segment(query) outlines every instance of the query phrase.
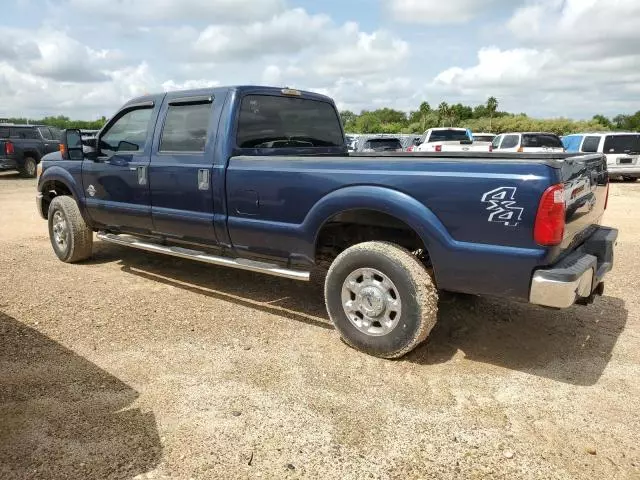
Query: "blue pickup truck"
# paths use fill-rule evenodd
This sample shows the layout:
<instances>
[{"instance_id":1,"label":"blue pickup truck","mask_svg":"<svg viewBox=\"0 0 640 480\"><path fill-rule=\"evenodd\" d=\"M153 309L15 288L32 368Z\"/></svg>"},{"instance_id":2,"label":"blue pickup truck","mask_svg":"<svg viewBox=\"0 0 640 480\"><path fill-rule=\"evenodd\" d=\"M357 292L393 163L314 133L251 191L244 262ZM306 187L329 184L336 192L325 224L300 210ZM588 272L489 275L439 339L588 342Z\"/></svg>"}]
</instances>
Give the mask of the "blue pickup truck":
<instances>
[{"instance_id":1,"label":"blue pickup truck","mask_svg":"<svg viewBox=\"0 0 640 480\"><path fill-rule=\"evenodd\" d=\"M319 269L325 269L324 294L329 315L344 340L357 349L383 358L398 358L425 340L436 321L439 291L507 297L557 309L590 302L603 291L605 275L612 267L617 231L599 225L607 204L609 180L604 155L538 154L431 153L349 154L339 116L330 97L289 89L243 86L150 95L127 102L92 140L83 144L79 131L67 130L61 151L47 156L39 169L37 209L48 222L52 250L63 262L78 262L91 257L94 232L101 241L202 262L306 281Z\"/></svg>"}]
</instances>

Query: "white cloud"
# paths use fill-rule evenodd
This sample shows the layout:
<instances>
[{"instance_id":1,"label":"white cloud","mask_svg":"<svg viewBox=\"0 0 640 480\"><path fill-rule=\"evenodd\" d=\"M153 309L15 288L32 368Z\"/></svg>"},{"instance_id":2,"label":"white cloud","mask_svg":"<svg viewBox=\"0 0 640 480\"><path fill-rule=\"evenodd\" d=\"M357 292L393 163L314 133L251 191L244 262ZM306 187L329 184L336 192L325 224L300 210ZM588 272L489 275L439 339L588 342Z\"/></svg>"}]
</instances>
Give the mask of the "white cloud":
<instances>
[{"instance_id":1,"label":"white cloud","mask_svg":"<svg viewBox=\"0 0 640 480\"><path fill-rule=\"evenodd\" d=\"M84 11L121 22L138 24L150 21L154 22L167 20L172 21L180 20L215 21L242 21L264 18L284 10L284 0L68 0L68 8L78 8Z\"/></svg>"},{"instance_id":2,"label":"white cloud","mask_svg":"<svg viewBox=\"0 0 640 480\"><path fill-rule=\"evenodd\" d=\"M477 64L467 67L457 66L448 68L437 75L429 86L431 91L481 101L491 94L502 98L504 107L516 111L536 111L543 114L587 117L602 112L610 114L640 109L640 99L637 94L637 86L640 81L640 28L640 3L636 0L536 0L515 11L507 25L514 38L527 45L527 48L508 48L486 47L479 50Z\"/></svg>"},{"instance_id":3,"label":"white cloud","mask_svg":"<svg viewBox=\"0 0 640 480\"><path fill-rule=\"evenodd\" d=\"M483 12L487 12L488 8L499 1L497 0L386 0L387 7L397 21L407 23L430 24L447 24L466 23Z\"/></svg>"},{"instance_id":4,"label":"white cloud","mask_svg":"<svg viewBox=\"0 0 640 480\"><path fill-rule=\"evenodd\" d=\"M94 50L67 35L64 31L45 29L30 31L19 29L0 28L0 36L3 40L0 50L0 59L17 66L32 74L61 81L82 82L102 81L109 78L103 70L121 66L124 56L120 51L106 49Z\"/></svg>"},{"instance_id":5,"label":"white cloud","mask_svg":"<svg viewBox=\"0 0 640 480\"><path fill-rule=\"evenodd\" d=\"M336 47L334 51L320 57L314 69L318 74L327 76L344 75L352 75L357 77L373 73L386 72L406 60L409 53L409 46L407 42L393 37L388 32L378 31L369 34L359 31L356 24L350 24L343 28L341 41L344 45Z\"/></svg>"},{"instance_id":6,"label":"white cloud","mask_svg":"<svg viewBox=\"0 0 640 480\"><path fill-rule=\"evenodd\" d=\"M162 83L161 87L165 91L187 90L196 89L212 88L215 87L220 86L220 82L213 80L200 79L198 80L189 80L182 82L177 82L173 80L168 80Z\"/></svg>"},{"instance_id":7,"label":"white cloud","mask_svg":"<svg viewBox=\"0 0 640 480\"><path fill-rule=\"evenodd\" d=\"M204 58L211 60L242 60L272 54L294 54L313 46L324 39L325 32L330 28L331 20L327 15L309 15L304 9L295 9L282 12L272 17L267 21L256 22L244 25L210 25L200 32L193 45L194 51Z\"/></svg>"}]
</instances>

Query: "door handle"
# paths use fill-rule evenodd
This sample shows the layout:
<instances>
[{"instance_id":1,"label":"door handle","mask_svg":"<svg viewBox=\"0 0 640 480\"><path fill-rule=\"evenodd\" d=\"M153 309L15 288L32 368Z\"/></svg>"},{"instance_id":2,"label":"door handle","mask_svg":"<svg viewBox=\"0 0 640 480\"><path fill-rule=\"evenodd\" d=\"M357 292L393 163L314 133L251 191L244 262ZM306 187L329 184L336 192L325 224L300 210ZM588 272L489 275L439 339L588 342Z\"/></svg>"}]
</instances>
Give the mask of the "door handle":
<instances>
[{"instance_id":1,"label":"door handle","mask_svg":"<svg viewBox=\"0 0 640 480\"><path fill-rule=\"evenodd\" d=\"M199 169L198 172L198 189L201 190L208 190L210 185L210 171L207 169Z\"/></svg>"},{"instance_id":2,"label":"door handle","mask_svg":"<svg viewBox=\"0 0 640 480\"><path fill-rule=\"evenodd\" d=\"M145 166L139 166L137 167L130 168L137 171L137 176L138 184L141 185L146 185L147 183L147 167Z\"/></svg>"}]
</instances>

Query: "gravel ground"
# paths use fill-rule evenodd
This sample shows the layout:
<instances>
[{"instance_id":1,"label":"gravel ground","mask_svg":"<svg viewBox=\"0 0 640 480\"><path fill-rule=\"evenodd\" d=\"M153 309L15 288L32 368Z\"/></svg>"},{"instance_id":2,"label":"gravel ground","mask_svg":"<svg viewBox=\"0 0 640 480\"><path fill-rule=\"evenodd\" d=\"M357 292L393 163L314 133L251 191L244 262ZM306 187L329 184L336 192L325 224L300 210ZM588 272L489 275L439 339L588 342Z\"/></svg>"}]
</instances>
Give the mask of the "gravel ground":
<instances>
[{"instance_id":1,"label":"gravel ground","mask_svg":"<svg viewBox=\"0 0 640 480\"><path fill-rule=\"evenodd\" d=\"M58 262L48 241L46 225L35 213L34 181L0 173L0 479L35 478L179 478L394 478L609 479L640 478L640 271L640 184L614 184L605 223L621 229L615 269L609 278L605 296L592 305L556 312L508 301L445 296L441 299L439 320L427 343L401 361L385 361L365 356L342 344L328 321L319 289L303 284L144 253L96 242L94 259L78 266Z\"/></svg>"}]
</instances>

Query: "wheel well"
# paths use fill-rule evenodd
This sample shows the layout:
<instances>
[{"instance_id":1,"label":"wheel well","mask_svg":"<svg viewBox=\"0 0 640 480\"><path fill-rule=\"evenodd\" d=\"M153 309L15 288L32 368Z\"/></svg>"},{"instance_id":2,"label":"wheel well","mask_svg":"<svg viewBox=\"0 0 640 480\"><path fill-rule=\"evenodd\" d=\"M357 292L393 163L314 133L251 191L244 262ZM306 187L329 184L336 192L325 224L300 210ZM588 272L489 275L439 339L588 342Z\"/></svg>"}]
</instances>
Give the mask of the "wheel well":
<instances>
[{"instance_id":1,"label":"wheel well","mask_svg":"<svg viewBox=\"0 0 640 480\"><path fill-rule=\"evenodd\" d=\"M315 255L316 264L320 266L327 266L344 250L356 244L368 241L386 241L400 246L415 254L427 267L431 267L428 252L424 243L419 235L405 222L389 214L375 210L357 209L339 213L327 220L322 227L317 237Z\"/></svg>"},{"instance_id":2,"label":"wheel well","mask_svg":"<svg viewBox=\"0 0 640 480\"><path fill-rule=\"evenodd\" d=\"M62 182L55 180L45 182L42 186L41 191L43 196L41 205L43 217L47 219L49 207L54 197L61 196L67 196L74 197L72 192L68 186Z\"/></svg>"},{"instance_id":3,"label":"wheel well","mask_svg":"<svg viewBox=\"0 0 640 480\"><path fill-rule=\"evenodd\" d=\"M37 151L24 151L23 154L23 158L30 157L34 158L36 161L37 162L39 161L40 157Z\"/></svg>"}]
</instances>

